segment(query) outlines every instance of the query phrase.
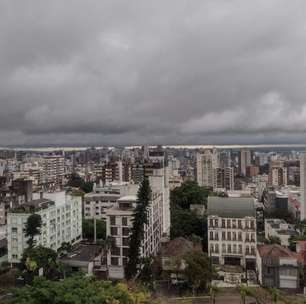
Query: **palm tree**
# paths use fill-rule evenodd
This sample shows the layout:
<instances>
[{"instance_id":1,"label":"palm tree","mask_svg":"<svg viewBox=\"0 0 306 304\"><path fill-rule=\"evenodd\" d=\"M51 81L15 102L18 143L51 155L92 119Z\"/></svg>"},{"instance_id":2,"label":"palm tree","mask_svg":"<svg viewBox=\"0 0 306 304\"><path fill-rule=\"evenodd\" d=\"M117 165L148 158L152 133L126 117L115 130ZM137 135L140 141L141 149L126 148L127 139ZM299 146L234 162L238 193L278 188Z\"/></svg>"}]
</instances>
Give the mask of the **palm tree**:
<instances>
[{"instance_id":1,"label":"palm tree","mask_svg":"<svg viewBox=\"0 0 306 304\"><path fill-rule=\"evenodd\" d=\"M279 295L279 290L276 288L272 288L271 290L270 288L270 291L272 298L273 303L277 304L276 303L278 302L280 294Z\"/></svg>"},{"instance_id":2,"label":"palm tree","mask_svg":"<svg viewBox=\"0 0 306 304\"><path fill-rule=\"evenodd\" d=\"M250 292L247 286L245 285L240 285L239 287L239 291L241 298L241 300L242 304L245 304L246 302L246 298L250 293Z\"/></svg>"},{"instance_id":3,"label":"palm tree","mask_svg":"<svg viewBox=\"0 0 306 304\"><path fill-rule=\"evenodd\" d=\"M216 295L219 290L219 288L215 285L214 284L210 286L210 295L211 303L214 304L215 304L216 299Z\"/></svg>"}]
</instances>

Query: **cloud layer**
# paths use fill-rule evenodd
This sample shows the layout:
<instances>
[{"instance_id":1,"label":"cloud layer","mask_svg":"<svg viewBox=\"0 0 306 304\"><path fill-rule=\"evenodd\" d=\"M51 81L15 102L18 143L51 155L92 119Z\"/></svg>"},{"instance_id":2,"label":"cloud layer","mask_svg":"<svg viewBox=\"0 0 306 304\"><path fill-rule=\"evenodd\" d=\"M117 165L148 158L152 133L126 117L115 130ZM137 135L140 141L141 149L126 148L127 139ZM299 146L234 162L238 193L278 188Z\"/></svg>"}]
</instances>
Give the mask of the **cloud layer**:
<instances>
[{"instance_id":1,"label":"cloud layer","mask_svg":"<svg viewBox=\"0 0 306 304\"><path fill-rule=\"evenodd\" d=\"M12 144L88 144L195 143L306 143L306 2L302 0L260 0L256 1L232 0L119 1L84 0L64 1L30 1L5 0L0 3L0 146Z\"/></svg>"}]
</instances>

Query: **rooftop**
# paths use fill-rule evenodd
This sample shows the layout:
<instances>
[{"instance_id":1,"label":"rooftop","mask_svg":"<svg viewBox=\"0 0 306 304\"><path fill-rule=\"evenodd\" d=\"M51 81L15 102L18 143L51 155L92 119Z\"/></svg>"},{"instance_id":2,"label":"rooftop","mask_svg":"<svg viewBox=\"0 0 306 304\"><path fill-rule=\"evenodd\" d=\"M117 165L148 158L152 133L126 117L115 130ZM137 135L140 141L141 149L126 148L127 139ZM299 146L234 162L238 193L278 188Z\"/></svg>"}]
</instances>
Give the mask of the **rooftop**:
<instances>
[{"instance_id":1,"label":"rooftop","mask_svg":"<svg viewBox=\"0 0 306 304\"><path fill-rule=\"evenodd\" d=\"M96 256L98 256L101 251L101 246L95 245L78 244L66 255L61 258L61 260L66 261L76 261L89 262L93 260Z\"/></svg>"},{"instance_id":2,"label":"rooftop","mask_svg":"<svg viewBox=\"0 0 306 304\"><path fill-rule=\"evenodd\" d=\"M269 257L288 258L297 258L297 254L284 247L278 244L272 244L270 245L258 245L257 248L260 256L263 257Z\"/></svg>"},{"instance_id":3,"label":"rooftop","mask_svg":"<svg viewBox=\"0 0 306 304\"><path fill-rule=\"evenodd\" d=\"M173 256L171 257L178 256L182 256L186 254L188 252L194 249L197 249L197 246L194 246L193 242L186 239L182 237L179 237L172 240L165 244L162 248L162 256Z\"/></svg>"},{"instance_id":4,"label":"rooftop","mask_svg":"<svg viewBox=\"0 0 306 304\"><path fill-rule=\"evenodd\" d=\"M208 197L208 206L207 210L208 215L216 215L222 217L234 218L253 217L255 216L255 204L253 198L237 197Z\"/></svg>"}]
</instances>

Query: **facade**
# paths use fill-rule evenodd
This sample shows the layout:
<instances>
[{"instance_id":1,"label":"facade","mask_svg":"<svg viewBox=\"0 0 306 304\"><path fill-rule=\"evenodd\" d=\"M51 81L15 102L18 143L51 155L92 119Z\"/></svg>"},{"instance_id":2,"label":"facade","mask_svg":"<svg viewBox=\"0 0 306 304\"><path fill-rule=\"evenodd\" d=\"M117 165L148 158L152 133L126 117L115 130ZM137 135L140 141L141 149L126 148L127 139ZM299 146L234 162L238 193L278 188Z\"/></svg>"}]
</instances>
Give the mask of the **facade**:
<instances>
[{"instance_id":1,"label":"facade","mask_svg":"<svg viewBox=\"0 0 306 304\"><path fill-rule=\"evenodd\" d=\"M125 195L136 194L139 186L138 184L121 183L117 183L113 182L106 186L95 186L92 192L84 195L84 201L83 210L84 218L88 219L92 219L94 218L107 220L105 215L106 209L110 208L116 205L118 199Z\"/></svg>"},{"instance_id":2,"label":"facade","mask_svg":"<svg viewBox=\"0 0 306 304\"><path fill-rule=\"evenodd\" d=\"M223 168L215 168L213 172L214 172L213 179L213 185L214 191L217 191L219 189L230 190L234 190L234 168L230 167L225 167Z\"/></svg>"},{"instance_id":3,"label":"facade","mask_svg":"<svg viewBox=\"0 0 306 304\"><path fill-rule=\"evenodd\" d=\"M43 181L44 185L47 189L51 189L55 190L57 189L61 189L64 183L65 165L65 158L61 156L45 156L43 159L42 168L43 166Z\"/></svg>"},{"instance_id":4,"label":"facade","mask_svg":"<svg viewBox=\"0 0 306 304\"><path fill-rule=\"evenodd\" d=\"M252 198L232 197L227 198L219 197L208 197L208 249L209 255L212 259L213 263L224 265L240 265L249 268L254 268L256 260L256 217L254 199Z\"/></svg>"},{"instance_id":5,"label":"facade","mask_svg":"<svg viewBox=\"0 0 306 304\"><path fill-rule=\"evenodd\" d=\"M129 238L133 224L134 212L137 198L136 191L134 195L121 196L117 201L116 205L110 208L106 209L105 213L106 217L107 234L112 240L112 247L107 256L107 268L109 277L113 279L124 279L124 267L127 262L129 247ZM141 257L155 256L159 251L163 237L168 235L170 231L170 215L168 195L165 190L164 183L164 176L162 173L163 169L159 169L154 176L149 177L150 184L152 191L152 198L148 210L148 223L145 227L144 239L140 250Z\"/></svg>"},{"instance_id":6,"label":"facade","mask_svg":"<svg viewBox=\"0 0 306 304\"><path fill-rule=\"evenodd\" d=\"M258 278L260 283L263 287L272 288L297 289L299 288L298 257L296 253L292 252L288 249L276 244L270 245L259 245L257 249L257 266Z\"/></svg>"},{"instance_id":7,"label":"facade","mask_svg":"<svg viewBox=\"0 0 306 304\"><path fill-rule=\"evenodd\" d=\"M27 202L32 200L32 181L23 179L17 179L12 181L10 186L4 185L0 188L0 225L6 225L7 219L7 215L10 209L20 206Z\"/></svg>"},{"instance_id":8,"label":"facade","mask_svg":"<svg viewBox=\"0 0 306 304\"><path fill-rule=\"evenodd\" d=\"M67 242L73 244L81 240L82 232L82 197L66 194L62 192L53 195L49 194L49 197L56 198L53 200L46 198L35 199L13 210L8 214L7 227L8 249L8 261L11 263L17 263L19 262L25 248L27 248L27 239L25 236L25 226L28 218L33 212L40 215L42 220L41 234L37 236L36 235L35 240L37 244L46 247L57 250L61 247L62 243Z\"/></svg>"},{"instance_id":9,"label":"facade","mask_svg":"<svg viewBox=\"0 0 306 304\"><path fill-rule=\"evenodd\" d=\"M209 187L213 187L214 179L214 169L218 167L219 165L218 158L218 154L216 150L212 151L210 150L206 150L202 153L197 152L196 159L196 170L197 174L196 175L197 183L201 186Z\"/></svg>"},{"instance_id":10,"label":"facade","mask_svg":"<svg viewBox=\"0 0 306 304\"><path fill-rule=\"evenodd\" d=\"M300 215L301 220L302 220L306 219L306 153L302 153L300 156L300 180L301 196Z\"/></svg>"},{"instance_id":11,"label":"facade","mask_svg":"<svg viewBox=\"0 0 306 304\"><path fill-rule=\"evenodd\" d=\"M239 159L239 163L240 175L242 176L246 176L246 173L247 167L251 165L251 151L247 149L241 149L240 152Z\"/></svg>"}]
</instances>

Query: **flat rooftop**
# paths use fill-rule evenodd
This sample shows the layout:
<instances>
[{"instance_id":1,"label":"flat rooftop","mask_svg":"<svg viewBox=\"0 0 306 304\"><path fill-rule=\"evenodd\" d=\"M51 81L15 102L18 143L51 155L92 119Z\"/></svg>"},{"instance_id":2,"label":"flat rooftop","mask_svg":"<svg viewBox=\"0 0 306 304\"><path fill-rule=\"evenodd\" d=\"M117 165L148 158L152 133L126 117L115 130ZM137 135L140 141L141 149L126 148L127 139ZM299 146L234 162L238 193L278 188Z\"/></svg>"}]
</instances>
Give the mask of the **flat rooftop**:
<instances>
[{"instance_id":1,"label":"flat rooftop","mask_svg":"<svg viewBox=\"0 0 306 304\"><path fill-rule=\"evenodd\" d=\"M207 215L214 215L227 218L236 218L251 217L255 217L256 212L255 207L254 199L252 198L236 197L238 198L230 197L219 197L216 196L212 197L208 197L208 202Z\"/></svg>"}]
</instances>

